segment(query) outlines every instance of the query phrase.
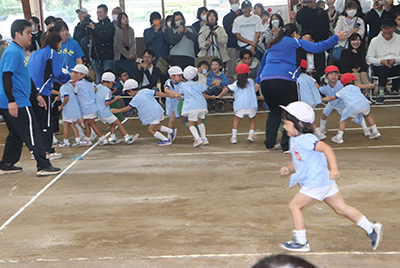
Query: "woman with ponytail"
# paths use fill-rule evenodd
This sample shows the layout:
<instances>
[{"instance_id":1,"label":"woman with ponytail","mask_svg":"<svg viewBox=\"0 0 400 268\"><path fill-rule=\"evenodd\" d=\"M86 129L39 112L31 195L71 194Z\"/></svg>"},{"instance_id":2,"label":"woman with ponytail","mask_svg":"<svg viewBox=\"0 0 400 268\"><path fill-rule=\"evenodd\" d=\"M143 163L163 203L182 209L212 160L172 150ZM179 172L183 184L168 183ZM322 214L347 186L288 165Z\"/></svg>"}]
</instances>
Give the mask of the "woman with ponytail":
<instances>
[{"instance_id":1,"label":"woman with ponytail","mask_svg":"<svg viewBox=\"0 0 400 268\"><path fill-rule=\"evenodd\" d=\"M282 110L279 105L287 105L292 102L299 100L298 87L296 81L300 73L299 68L296 64L296 51L300 46L307 52L315 54L320 53L335 46L339 40L347 39L347 32L339 32L327 40L315 43L304 40L298 39L298 29L296 25L292 23L288 23L281 28L277 35L267 46L266 51L260 63L260 67L256 79L256 83L261 85L261 90L266 102L269 106L270 112L267 119L266 128L266 137L265 144L267 149L271 149L275 146L277 134L281 121L281 116ZM284 130L281 140L281 147L284 153L288 152L288 136Z\"/></svg>"}]
</instances>

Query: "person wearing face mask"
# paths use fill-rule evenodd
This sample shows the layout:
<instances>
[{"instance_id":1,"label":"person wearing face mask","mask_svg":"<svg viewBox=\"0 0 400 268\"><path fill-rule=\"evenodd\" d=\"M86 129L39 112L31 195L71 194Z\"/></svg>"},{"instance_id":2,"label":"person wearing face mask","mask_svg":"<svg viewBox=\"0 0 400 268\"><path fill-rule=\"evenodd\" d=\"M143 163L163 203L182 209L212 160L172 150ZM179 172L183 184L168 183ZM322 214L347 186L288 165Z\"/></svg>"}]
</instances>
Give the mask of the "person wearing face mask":
<instances>
[{"instance_id":1,"label":"person wearing face mask","mask_svg":"<svg viewBox=\"0 0 400 268\"><path fill-rule=\"evenodd\" d=\"M365 14L367 14L371 9L371 1L369 0L351 0L354 1L357 5L357 11L356 13L358 17L364 18ZM341 14L345 12L346 4L349 1L347 0L336 0L335 4L335 8L338 13Z\"/></svg>"},{"instance_id":2,"label":"person wearing face mask","mask_svg":"<svg viewBox=\"0 0 400 268\"><path fill-rule=\"evenodd\" d=\"M200 33L200 29L205 25L207 24L207 17L208 9L205 7L200 7L197 11L197 19L199 20L192 24L192 27L197 31L195 32ZM196 56L200 51L199 44L196 40L195 45L195 52Z\"/></svg>"},{"instance_id":3,"label":"person wearing face mask","mask_svg":"<svg viewBox=\"0 0 400 268\"><path fill-rule=\"evenodd\" d=\"M394 19L394 14L392 10L387 11L389 10L384 9L384 7L385 1L375 1L374 0L372 9L366 14L364 18L365 24L369 26L368 36L367 43L368 41L368 45L372 39L378 35L380 31L380 27L384 19L388 18L390 19Z\"/></svg>"},{"instance_id":4,"label":"person wearing face mask","mask_svg":"<svg viewBox=\"0 0 400 268\"><path fill-rule=\"evenodd\" d=\"M32 23L31 32L32 36L31 45L30 51L32 52L41 48L41 36L43 32L40 29L40 22L38 18L36 17L32 17L27 20Z\"/></svg>"},{"instance_id":5,"label":"person wearing face mask","mask_svg":"<svg viewBox=\"0 0 400 268\"><path fill-rule=\"evenodd\" d=\"M227 63L227 76L232 84L236 80L235 76L236 74L235 70L236 66L236 61L239 55L239 51L237 50L238 46L236 35L232 31L233 23L236 18L237 17L243 14L243 13L239 7L239 0L230 0L231 10L228 14L224 16L223 21L223 26L228 36L227 47L227 52L230 59Z\"/></svg>"},{"instance_id":6,"label":"person wearing face mask","mask_svg":"<svg viewBox=\"0 0 400 268\"><path fill-rule=\"evenodd\" d=\"M171 29L172 25L172 15L168 15L165 19L166 25L168 29Z\"/></svg>"},{"instance_id":7,"label":"person wearing face mask","mask_svg":"<svg viewBox=\"0 0 400 268\"><path fill-rule=\"evenodd\" d=\"M121 7L117 6L118 7L113 8L112 13L112 21L114 25L114 27L117 27L118 23L117 24L118 16L119 14L123 12L123 9Z\"/></svg>"},{"instance_id":8,"label":"person wearing face mask","mask_svg":"<svg viewBox=\"0 0 400 268\"><path fill-rule=\"evenodd\" d=\"M280 28L284 26L283 20L281 16L277 13L271 15L270 20L269 26L267 29L264 34L264 41L266 47L270 41L276 37L280 30Z\"/></svg>"}]
</instances>

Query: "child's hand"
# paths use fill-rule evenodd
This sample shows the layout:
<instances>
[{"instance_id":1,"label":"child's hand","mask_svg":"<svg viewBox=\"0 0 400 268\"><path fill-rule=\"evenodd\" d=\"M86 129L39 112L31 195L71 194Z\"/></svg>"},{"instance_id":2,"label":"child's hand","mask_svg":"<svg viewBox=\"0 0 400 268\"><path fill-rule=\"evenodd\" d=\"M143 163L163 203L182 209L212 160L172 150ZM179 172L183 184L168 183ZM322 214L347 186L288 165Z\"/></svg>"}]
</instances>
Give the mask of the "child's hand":
<instances>
[{"instance_id":1,"label":"child's hand","mask_svg":"<svg viewBox=\"0 0 400 268\"><path fill-rule=\"evenodd\" d=\"M291 172L290 173L290 168L286 166L282 167L281 167L280 171L280 175L283 176L289 175Z\"/></svg>"},{"instance_id":2,"label":"child's hand","mask_svg":"<svg viewBox=\"0 0 400 268\"><path fill-rule=\"evenodd\" d=\"M113 99L118 100L122 97L120 95L116 95L118 96L114 96L116 97Z\"/></svg>"},{"instance_id":3,"label":"child's hand","mask_svg":"<svg viewBox=\"0 0 400 268\"><path fill-rule=\"evenodd\" d=\"M209 76L209 72L208 72L203 76L208 77Z\"/></svg>"},{"instance_id":4,"label":"child's hand","mask_svg":"<svg viewBox=\"0 0 400 268\"><path fill-rule=\"evenodd\" d=\"M109 110L113 113L113 114L118 113L118 109L113 108Z\"/></svg>"},{"instance_id":5,"label":"child's hand","mask_svg":"<svg viewBox=\"0 0 400 268\"><path fill-rule=\"evenodd\" d=\"M60 111L64 108L61 106L62 105L58 106L58 111Z\"/></svg>"},{"instance_id":6,"label":"child's hand","mask_svg":"<svg viewBox=\"0 0 400 268\"><path fill-rule=\"evenodd\" d=\"M330 177L331 181L333 179L338 179L339 177L339 173L337 169L331 169L330 172Z\"/></svg>"}]
</instances>

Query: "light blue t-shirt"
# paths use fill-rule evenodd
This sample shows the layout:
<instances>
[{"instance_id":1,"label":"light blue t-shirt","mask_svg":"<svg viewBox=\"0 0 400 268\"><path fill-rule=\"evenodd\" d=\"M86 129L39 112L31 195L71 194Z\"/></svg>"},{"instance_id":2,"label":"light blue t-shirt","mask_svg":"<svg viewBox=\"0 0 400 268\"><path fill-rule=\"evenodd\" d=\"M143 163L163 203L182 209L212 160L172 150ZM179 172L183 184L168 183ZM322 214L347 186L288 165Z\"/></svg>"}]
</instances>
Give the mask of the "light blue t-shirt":
<instances>
[{"instance_id":1,"label":"light blue t-shirt","mask_svg":"<svg viewBox=\"0 0 400 268\"><path fill-rule=\"evenodd\" d=\"M67 41L63 43L61 48L59 52L58 53L60 56L60 60L62 67L68 69L69 73L71 73L76 64L76 59L80 58L84 56L84 54L80 46L77 41L69 37L68 37Z\"/></svg>"},{"instance_id":2,"label":"light blue t-shirt","mask_svg":"<svg viewBox=\"0 0 400 268\"><path fill-rule=\"evenodd\" d=\"M77 99L83 115L88 115L94 113L98 111L96 103L96 97L94 87L92 83L84 79L81 80L77 82L76 81L77 95Z\"/></svg>"},{"instance_id":3,"label":"light blue t-shirt","mask_svg":"<svg viewBox=\"0 0 400 268\"><path fill-rule=\"evenodd\" d=\"M201 111L207 111L207 104L206 100L202 94L206 91L206 87L201 83L190 80L187 82L182 84L180 88L180 93L184 95L184 100L182 110L182 115L186 115L189 113L188 112L196 110Z\"/></svg>"},{"instance_id":4,"label":"light blue t-shirt","mask_svg":"<svg viewBox=\"0 0 400 268\"><path fill-rule=\"evenodd\" d=\"M7 48L4 52L1 58L0 65L0 108L4 109L8 109L8 100L3 87L3 72L13 72L12 78L14 98L19 108L32 106L29 99L31 91L31 82L28 65L28 60L24 51L24 49L14 42L11 42Z\"/></svg>"},{"instance_id":5,"label":"light blue t-shirt","mask_svg":"<svg viewBox=\"0 0 400 268\"><path fill-rule=\"evenodd\" d=\"M98 118L107 118L113 116L112 111L111 113L110 107L105 104L106 101L111 101L112 97L112 93L110 89L105 86L101 84L100 84L96 86L97 90L96 95L96 103L98 110L97 114Z\"/></svg>"},{"instance_id":6,"label":"light blue t-shirt","mask_svg":"<svg viewBox=\"0 0 400 268\"><path fill-rule=\"evenodd\" d=\"M300 187L304 186L309 187L322 187L334 183L334 180L330 180L330 172L325 154L314 150L319 140L314 134L302 134L296 137L290 137L289 146L292 157L295 167L295 172L290 179L289 188L299 183Z\"/></svg>"},{"instance_id":7,"label":"light blue t-shirt","mask_svg":"<svg viewBox=\"0 0 400 268\"><path fill-rule=\"evenodd\" d=\"M63 119L67 119L65 120L71 119L75 117L80 118L82 117L81 111L79 106L76 94L75 94L73 86L69 83L65 83L67 84L62 85L60 89L60 93L61 101L63 102L66 96L70 97L67 103L64 107L63 106L62 113Z\"/></svg>"},{"instance_id":8,"label":"light blue t-shirt","mask_svg":"<svg viewBox=\"0 0 400 268\"><path fill-rule=\"evenodd\" d=\"M343 86L340 81L337 81L335 86L333 88L328 84L320 87L319 89L320 93L324 94L326 97L330 97L335 95L337 92L343 88ZM343 111L345 107L343 100L339 99L336 99L332 101L327 104L342 111ZM333 110L333 108L326 106L324 109L323 113L328 117ZM342 112L338 111L339 115L340 114Z\"/></svg>"},{"instance_id":9,"label":"light blue t-shirt","mask_svg":"<svg viewBox=\"0 0 400 268\"><path fill-rule=\"evenodd\" d=\"M165 104L166 108L166 114L169 116L173 115L172 114L173 111L177 119L179 117L178 108L178 104L179 100L176 98L171 98L167 97L166 100ZM165 84L165 87L168 87L168 89L174 92L178 93L180 92L180 88L182 84L182 82L178 83L179 84L174 84L171 79L168 79Z\"/></svg>"},{"instance_id":10,"label":"light blue t-shirt","mask_svg":"<svg viewBox=\"0 0 400 268\"><path fill-rule=\"evenodd\" d=\"M163 109L154 97L156 93L154 90L146 89L146 88L140 90L133 98L128 105L135 108L138 110L138 115L143 125L148 125L155 120L161 117L164 113Z\"/></svg>"},{"instance_id":11,"label":"light blue t-shirt","mask_svg":"<svg viewBox=\"0 0 400 268\"><path fill-rule=\"evenodd\" d=\"M313 107L314 107L322 102L320 93L316 85L315 84L315 80L307 74L301 73L297 80L298 85L299 83L300 99L301 101L306 103Z\"/></svg>"},{"instance_id":12,"label":"light blue t-shirt","mask_svg":"<svg viewBox=\"0 0 400 268\"><path fill-rule=\"evenodd\" d=\"M234 112L236 112L242 109L254 109L258 110L258 106L257 97L255 91L255 89L254 80L248 78L248 82L245 88L238 88L237 85L237 81L232 84L228 86L228 90L233 91L234 91L235 97L233 107L234 105Z\"/></svg>"},{"instance_id":13,"label":"light blue t-shirt","mask_svg":"<svg viewBox=\"0 0 400 268\"><path fill-rule=\"evenodd\" d=\"M345 107L341 116L341 122L345 120L351 116L358 111L365 108L369 108L370 106L369 102L361 92L360 88L354 85L347 85L338 92L335 95L336 98L340 98L344 101ZM362 119L361 116L360 119Z\"/></svg>"}]
</instances>

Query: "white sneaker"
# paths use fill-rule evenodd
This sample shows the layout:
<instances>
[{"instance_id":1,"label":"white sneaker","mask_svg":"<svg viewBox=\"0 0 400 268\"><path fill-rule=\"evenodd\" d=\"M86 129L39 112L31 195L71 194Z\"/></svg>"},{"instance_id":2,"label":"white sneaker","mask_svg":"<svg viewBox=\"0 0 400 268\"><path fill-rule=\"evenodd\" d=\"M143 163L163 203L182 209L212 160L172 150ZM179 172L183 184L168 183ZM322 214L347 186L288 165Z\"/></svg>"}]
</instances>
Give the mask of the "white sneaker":
<instances>
[{"instance_id":1,"label":"white sneaker","mask_svg":"<svg viewBox=\"0 0 400 268\"><path fill-rule=\"evenodd\" d=\"M52 153L50 154L46 153L46 158L50 160L53 160L58 159L62 157L62 154L60 153L58 153L54 152L56 153Z\"/></svg>"},{"instance_id":2,"label":"white sneaker","mask_svg":"<svg viewBox=\"0 0 400 268\"><path fill-rule=\"evenodd\" d=\"M205 139L202 139L203 143L202 145L204 146L205 145L209 145L209 142L207 138L203 138Z\"/></svg>"},{"instance_id":3,"label":"white sneaker","mask_svg":"<svg viewBox=\"0 0 400 268\"><path fill-rule=\"evenodd\" d=\"M200 138L198 139L196 139L193 144L193 147L197 147L203 144L203 140Z\"/></svg>"},{"instance_id":4,"label":"white sneaker","mask_svg":"<svg viewBox=\"0 0 400 268\"><path fill-rule=\"evenodd\" d=\"M90 141L83 139L79 142L79 146L91 146L92 145L92 141L88 140Z\"/></svg>"},{"instance_id":5,"label":"white sneaker","mask_svg":"<svg viewBox=\"0 0 400 268\"><path fill-rule=\"evenodd\" d=\"M331 139L332 142L340 144L344 143L343 138L338 134L333 137Z\"/></svg>"},{"instance_id":6,"label":"white sneaker","mask_svg":"<svg viewBox=\"0 0 400 268\"><path fill-rule=\"evenodd\" d=\"M254 140L254 136L252 135L248 135L247 140L251 142L255 141Z\"/></svg>"},{"instance_id":7,"label":"white sneaker","mask_svg":"<svg viewBox=\"0 0 400 268\"><path fill-rule=\"evenodd\" d=\"M365 128L364 130L363 128L364 136L367 137L371 136L372 133L371 132L368 128Z\"/></svg>"},{"instance_id":8,"label":"white sneaker","mask_svg":"<svg viewBox=\"0 0 400 268\"><path fill-rule=\"evenodd\" d=\"M131 135L130 134L128 139L125 139L125 141L128 145L131 144L139 138L139 134L135 134L134 136Z\"/></svg>"},{"instance_id":9,"label":"white sneaker","mask_svg":"<svg viewBox=\"0 0 400 268\"><path fill-rule=\"evenodd\" d=\"M112 145L118 144L122 141L117 139L118 138L111 139L113 138L109 138L108 141L108 143Z\"/></svg>"},{"instance_id":10,"label":"white sneaker","mask_svg":"<svg viewBox=\"0 0 400 268\"><path fill-rule=\"evenodd\" d=\"M320 140L324 140L326 137L326 135L322 133L321 129L320 128L316 128L314 132L314 135Z\"/></svg>"},{"instance_id":11,"label":"white sneaker","mask_svg":"<svg viewBox=\"0 0 400 268\"><path fill-rule=\"evenodd\" d=\"M103 146L109 144L109 141L105 138L99 141L99 145Z\"/></svg>"},{"instance_id":12,"label":"white sneaker","mask_svg":"<svg viewBox=\"0 0 400 268\"><path fill-rule=\"evenodd\" d=\"M64 141L60 143L57 145L57 147L62 148L67 148L71 146L72 145L68 142L64 142Z\"/></svg>"},{"instance_id":13,"label":"white sneaker","mask_svg":"<svg viewBox=\"0 0 400 268\"><path fill-rule=\"evenodd\" d=\"M371 134L370 136L369 134L369 139L376 139L380 137L381 137L381 135L379 131L375 131L377 132Z\"/></svg>"},{"instance_id":14,"label":"white sneaker","mask_svg":"<svg viewBox=\"0 0 400 268\"><path fill-rule=\"evenodd\" d=\"M237 144L237 138L235 137L231 137L230 142L232 144Z\"/></svg>"}]
</instances>

